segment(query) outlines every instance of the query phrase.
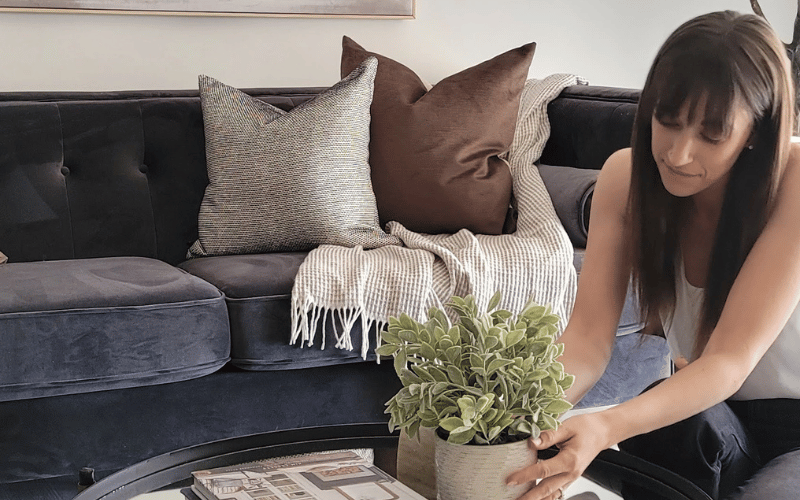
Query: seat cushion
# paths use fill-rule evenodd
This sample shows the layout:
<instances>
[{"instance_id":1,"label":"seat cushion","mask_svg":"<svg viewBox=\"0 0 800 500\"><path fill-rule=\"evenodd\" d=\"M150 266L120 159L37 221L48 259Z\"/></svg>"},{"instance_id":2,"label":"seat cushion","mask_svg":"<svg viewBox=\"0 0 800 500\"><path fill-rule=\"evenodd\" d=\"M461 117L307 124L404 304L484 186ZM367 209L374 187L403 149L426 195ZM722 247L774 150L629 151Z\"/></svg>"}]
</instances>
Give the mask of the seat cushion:
<instances>
[{"instance_id":1,"label":"seat cushion","mask_svg":"<svg viewBox=\"0 0 800 500\"><path fill-rule=\"evenodd\" d=\"M164 262L140 257L104 258L5 264L0 267L0 346L0 401L59 395L163 383L189 379L214 372L229 360L230 343L228 317L223 295L212 285Z\"/></svg>"},{"instance_id":2,"label":"seat cushion","mask_svg":"<svg viewBox=\"0 0 800 500\"><path fill-rule=\"evenodd\" d=\"M302 348L297 345L289 345L291 326L291 294L296 274L308 252L276 252L274 253L220 256L196 258L183 263L178 266L214 285L225 294L231 322L231 363L238 367L251 370L273 370L302 368L363 361L360 352L334 348L335 338L331 328L326 328L325 348L321 350L321 344ZM360 345L362 333L358 321L350 334L354 345ZM315 337L321 339L322 326ZM374 359L373 353L367 359Z\"/></svg>"}]
</instances>

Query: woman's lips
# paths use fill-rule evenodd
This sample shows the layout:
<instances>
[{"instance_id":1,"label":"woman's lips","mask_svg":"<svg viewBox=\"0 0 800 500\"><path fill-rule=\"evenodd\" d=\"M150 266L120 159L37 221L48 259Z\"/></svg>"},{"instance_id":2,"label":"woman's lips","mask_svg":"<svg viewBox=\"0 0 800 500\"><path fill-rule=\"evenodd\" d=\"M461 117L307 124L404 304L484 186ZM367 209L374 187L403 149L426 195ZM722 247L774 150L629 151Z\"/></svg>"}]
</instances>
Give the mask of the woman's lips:
<instances>
[{"instance_id":1,"label":"woman's lips","mask_svg":"<svg viewBox=\"0 0 800 500\"><path fill-rule=\"evenodd\" d=\"M689 178L691 177L695 177L700 174L693 174L684 172L671 166L665 162L662 162L665 168L675 175L681 177Z\"/></svg>"}]
</instances>

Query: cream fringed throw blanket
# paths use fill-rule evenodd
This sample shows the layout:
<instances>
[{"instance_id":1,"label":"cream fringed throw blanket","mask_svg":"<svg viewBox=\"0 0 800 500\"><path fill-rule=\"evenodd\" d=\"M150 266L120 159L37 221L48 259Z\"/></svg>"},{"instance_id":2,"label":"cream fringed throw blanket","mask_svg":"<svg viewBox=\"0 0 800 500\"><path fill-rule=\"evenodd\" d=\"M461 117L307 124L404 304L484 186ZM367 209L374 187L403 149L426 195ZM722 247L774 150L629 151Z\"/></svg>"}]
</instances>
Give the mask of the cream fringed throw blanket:
<instances>
[{"instance_id":1,"label":"cream fringed throw blanket","mask_svg":"<svg viewBox=\"0 0 800 500\"><path fill-rule=\"evenodd\" d=\"M361 355L366 358L370 345L369 329L375 325L379 333L392 317L405 313L423 322L431 305L441 308L454 295L474 295L479 308L484 308L496 290L503 290L503 299L499 307L517 313L531 297L540 304L550 304L554 312L564 320L570 316L576 288L576 275L572 262L573 248L558 218L534 162L538 160L549 136L550 128L546 112L547 106L565 87L586 82L573 75L556 74L541 80L528 80L523 91L515 136L507 157L513 178L513 189L518 211L517 231L509 235L476 235L466 230L450 235L428 235L411 232L396 222L389 222L387 231L402 241L403 246L387 246L369 250L324 244L310 252L298 272L292 294L292 333L290 342L311 346L320 321L335 320L336 348L354 349L348 333L358 320L362 325ZM326 347L323 335L321 348Z\"/></svg>"}]
</instances>

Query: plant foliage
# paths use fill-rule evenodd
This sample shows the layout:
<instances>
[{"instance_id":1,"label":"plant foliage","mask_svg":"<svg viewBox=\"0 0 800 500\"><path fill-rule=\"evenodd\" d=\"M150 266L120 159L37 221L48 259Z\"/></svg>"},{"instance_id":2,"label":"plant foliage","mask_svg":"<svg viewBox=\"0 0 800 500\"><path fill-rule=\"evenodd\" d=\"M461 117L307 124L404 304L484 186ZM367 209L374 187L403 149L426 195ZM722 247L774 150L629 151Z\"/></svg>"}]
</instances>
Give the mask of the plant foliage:
<instances>
[{"instance_id":1,"label":"plant foliage","mask_svg":"<svg viewBox=\"0 0 800 500\"><path fill-rule=\"evenodd\" d=\"M450 443L496 444L538 436L541 430L557 428L559 415L573 406L564 399L564 391L572 385L575 377L565 373L563 365L556 360L563 352L564 344L556 344L558 316L551 313L550 308L529 302L516 317L507 310L496 309L502 297L499 291L490 301L486 313L479 313L473 296L453 297L448 305L458 314L458 322L453 326L444 312L437 308L430 308L426 322L422 324L403 314L398 318L390 318L387 329L382 332L383 344L376 351L379 355L394 356L394 367L404 387L386 403L386 413L390 414L389 429L402 428L413 438L421 427L439 428L446 432Z\"/></svg>"}]
</instances>

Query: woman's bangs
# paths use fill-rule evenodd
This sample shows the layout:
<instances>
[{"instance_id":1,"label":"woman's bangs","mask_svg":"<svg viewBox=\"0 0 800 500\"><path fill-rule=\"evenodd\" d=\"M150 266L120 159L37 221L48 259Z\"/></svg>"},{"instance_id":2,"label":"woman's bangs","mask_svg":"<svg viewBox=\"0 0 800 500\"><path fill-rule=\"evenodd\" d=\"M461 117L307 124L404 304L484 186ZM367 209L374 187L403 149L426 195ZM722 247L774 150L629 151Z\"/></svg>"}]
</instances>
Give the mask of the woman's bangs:
<instances>
[{"instance_id":1,"label":"woman's bangs","mask_svg":"<svg viewBox=\"0 0 800 500\"><path fill-rule=\"evenodd\" d=\"M687 105L689 112L688 119L690 123L700 118L704 129L712 136L728 136L732 122L733 103L737 102L738 94L729 72L720 63L695 59L688 61L675 61L671 64L665 64L659 69L657 95L654 110L654 117L659 120L676 120Z\"/></svg>"}]
</instances>

